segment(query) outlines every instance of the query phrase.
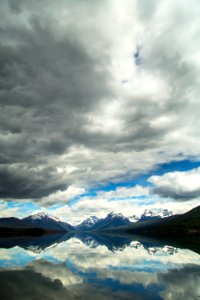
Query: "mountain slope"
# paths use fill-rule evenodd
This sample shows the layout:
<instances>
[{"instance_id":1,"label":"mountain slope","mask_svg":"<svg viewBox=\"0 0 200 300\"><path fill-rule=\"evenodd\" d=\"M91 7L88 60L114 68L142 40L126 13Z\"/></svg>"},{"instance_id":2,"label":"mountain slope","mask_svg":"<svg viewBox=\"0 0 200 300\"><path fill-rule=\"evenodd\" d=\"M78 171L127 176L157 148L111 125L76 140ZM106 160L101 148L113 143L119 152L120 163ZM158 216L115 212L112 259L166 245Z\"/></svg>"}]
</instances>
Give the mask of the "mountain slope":
<instances>
[{"instance_id":1,"label":"mountain slope","mask_svg":"<svg viewBox=\"0 0 200 300\"><path fill-rule=\"evenodd\" d=\"M159 209L155 211L149 210L147 208L138 220L139 221L153 220L165 218L173 215L171 211L169 211L166 209Z\"/></svg>"},{"instance_id":2,"label":"mountain slope","mask_svg":"<svg viewBox=\"0 0 200 300\"><path fill-rule=\"evenodd\" d=\"M73 228L70 224L63 222L57 218L55 217L50 216L44 213L39 213L27 217L27 218L22 219L22 223L26 226L30 227L34 226L35 227L39 227L48 230L60 230L64 231L73 230Z\"/></svg>"},{"instance_id":3,"label":"mountain slope","mask_svg":"<svg viewBox=\"0 0 200 300\"><path fill-rule=\"evenodd\" d=\"M87 231L91 230L100 219L94 216L92 216L86 219L78 225L77 225L75 229L77 230L75 231Z\"/></svg>"},{"instance_id":4,"label":"mountain slope","mask_svg":"<svg viewBox=\"0 0 200 300\"><path fill-rule=\"evenodd\" d=\"M120 214L109 213L105 218L101 219L98 218L93 216L87 219L75 227L75 231L85 231L83 232L92 231L102 231L106 230L110 228L116 228L121 226L130 225L131 223L131 221L127 218Z\"/></svg>"},{"instance_id":5,"label":"mountain slope","mask_svg":"<svg viewBox=\"0 0 200 300\"><path fill-rule=\"evenodd\" d=\"M163 219L155 220L151 220L139 222L132 224L131 226L123 227L123 230L134 233L138 233L159 234L200 234L200 206L199 206L182 215L176 215L168 217Z\"/></svg>"},{"instance_id":6,"label":"mountain slope","mask_svg":"<svg viewBox=\"0 0 200 300\"><path fill-rule=\"evenodd\" d=\"M74 229L73 228L70 224L63 222L56 218L43 213L39 213L27 217L23 219L11 218L1 218L0 221L0 231L10 232L12 231L16 233L20 231L20 230L25 232L28 229L36 230L37 229L42 229L46 231L71 231Z\"/></svg>"},{"instance_id":7,"label":"mountain slope","mask_svg":"<svg viewBox=\"0 0 200 300\"><path fill-rule=\"evenodd\" d=\"M116 228L118 227L132 224L129 219L125 217L121 214L118 214L110 213L103 219L101 219L97 222L96 222L92 228L93 231L108 230L106 229L112 228Z\"/></svg>"}]
</instances>

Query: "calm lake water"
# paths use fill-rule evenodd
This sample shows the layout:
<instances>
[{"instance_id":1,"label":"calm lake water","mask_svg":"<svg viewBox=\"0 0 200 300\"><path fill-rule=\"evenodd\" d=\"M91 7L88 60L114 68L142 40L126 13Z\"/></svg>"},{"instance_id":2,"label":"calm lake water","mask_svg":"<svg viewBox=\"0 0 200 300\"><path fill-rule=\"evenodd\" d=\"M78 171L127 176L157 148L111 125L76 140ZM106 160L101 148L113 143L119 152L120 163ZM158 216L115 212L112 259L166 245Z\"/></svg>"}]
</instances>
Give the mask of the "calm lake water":
<instances>
[{"instance_id":1,"label":"calm lake water","mask_svg":"<svg viewBox=\"0 0 200 300\"><path fill-rule=\"evenodd\" d=\"M18 237L12 238L0 238L0 299L5 300L20 299L60 299L96 299L133 299L140 300L144 299L187 300L200 299L200 257L194 245L188 249L184 247L176 247L147 238L141 237L78 235L47 235L49 236L22 238Z\"/></svg>"}]
</instances>

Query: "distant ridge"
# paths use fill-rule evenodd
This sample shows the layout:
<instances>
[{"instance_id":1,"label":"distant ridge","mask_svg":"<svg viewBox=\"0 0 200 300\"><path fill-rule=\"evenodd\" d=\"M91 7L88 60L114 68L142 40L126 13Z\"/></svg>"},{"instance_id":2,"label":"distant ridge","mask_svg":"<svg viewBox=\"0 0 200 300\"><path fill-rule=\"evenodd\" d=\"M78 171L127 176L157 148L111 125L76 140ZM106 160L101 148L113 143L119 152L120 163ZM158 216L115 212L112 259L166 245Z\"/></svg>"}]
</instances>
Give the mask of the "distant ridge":
<instances>
[{"instance_id":1,"label":"distant ridge","mask_svg":"<svg viewBox=\"0 0 200 300\"><path fill-rule=\"evenodd\" d=\"M168 209L159 209L155 211L149 210L146 209L140 217L133 215L129 217L125 217L120 213L114 213L112 212L108 214L105 218L100 219L94 216L88 218L78 225L75 228L76 231L103 231L109 229L116 229L122 226L125 226L130 225L134 222L137 222L149 220L155 220L163 218L165 218L172 215L172 212L167 210Z\"/></svg>"},{"instance_id":2,"label":"distant ridge","mask_svg":"<svg viewBox=\"0 0 200 300\"><path fill-rule=\"evenodd\" d=\"M101 231L105 230L109 228L116 228L121 226L130 225L131 223L131 221L127 218L122 215L123 214L117 213L118 214L111 212L113 213L109 213L105 218L101 219L94 217L89 218L82 222L82 223L75 227L75 230L80 231Z\"/></svg>"},{"instance_id":3,"label":"distant ridge","mask_svg":"<svg viewBox=\"0 0 200 300\"><path fill-rule=\"evenodd\" d=\"M132 224L129 226L124 226L123 229L127 232L137 234L146 234L151 235L153 234L158 235L162 234L167 235L189 235L194 234L199 235L200 233L200 206L199 206L195 208L194 208L188 212L181 215L176 215L168 217L163 219L143 221L144 222L139 222Z\"/></svg>"},{"instance_id":4,"label":"distant ridge","mask_svg":"<svg viewBox=\"0 0 200 300\"><path fill-rule=\"evenodd\" d=\"M172 214L172 213L166 210L160 210L155 211L145 210L141 216L141 217L134 215L127 217L124 216L120 213L116 213L110 212L106 217L101 219L95 216L92 216L86 219L77 226L73 226L68 223L62 221L58 218L54 216L49 215L43 212L40 212L21 219L13 217L7 218L0 218L0 232L7 232L19 233L26 230L26 233L31 230L36 232L36 228L39 234L39 229L46 231L82 231L86 232L91 231L102 231L110 229L116 229L122 226L126 226L130 225L134 222L149 220L160 219Z\"/></svg>"}]
</instances>

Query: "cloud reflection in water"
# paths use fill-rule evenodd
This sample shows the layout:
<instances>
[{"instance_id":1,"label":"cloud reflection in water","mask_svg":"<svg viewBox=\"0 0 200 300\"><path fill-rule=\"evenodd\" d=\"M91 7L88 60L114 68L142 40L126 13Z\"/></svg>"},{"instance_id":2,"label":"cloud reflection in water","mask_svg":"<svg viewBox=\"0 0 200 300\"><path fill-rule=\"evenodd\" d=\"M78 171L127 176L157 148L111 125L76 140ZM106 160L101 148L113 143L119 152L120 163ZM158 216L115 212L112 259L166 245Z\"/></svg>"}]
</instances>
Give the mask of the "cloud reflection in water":
<instances>
[{"instance_id":1,"label":"cloud reflection in water","mask_svg":"<svg viewBox=\"0 0 200 300\"><path fill-rule=\"evenodd\" d=\"M105 236L68 236L56 238L54 234L52 238L52 245L49 241L50 237L45 237L43 247L40 239L40 245L36 246L36 240L29 239L29 247L27 240L23 240L18 239L15 247L13 241L7 239L5 245L7 249L3 246L3 239L1 239L0 259L0 291L1 299L23 299L27 300L44 299L52 300L57 299L86 299L91 298L95 295L95 299L136 299L141 300L156 299L172 300L185 299L197 299L200 295L200 258L199 254L192 251L171 246L151 240L135 240L129 237Z\"/></svg>"}]
</instances>

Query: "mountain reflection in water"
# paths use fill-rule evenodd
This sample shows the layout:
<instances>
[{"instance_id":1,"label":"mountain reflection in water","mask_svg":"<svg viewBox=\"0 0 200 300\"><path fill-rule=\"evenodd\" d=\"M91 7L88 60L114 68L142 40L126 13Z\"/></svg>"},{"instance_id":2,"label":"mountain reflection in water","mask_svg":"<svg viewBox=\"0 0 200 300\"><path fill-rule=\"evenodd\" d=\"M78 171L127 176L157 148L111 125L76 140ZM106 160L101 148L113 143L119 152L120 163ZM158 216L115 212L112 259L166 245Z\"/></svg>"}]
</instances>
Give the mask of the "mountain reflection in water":
<instances>
[{"instance_id":1,"label":"mountain reflection in water","mask_svg":"<svg viewBox=\"0 0 200 300\"><path fill-rule=\"evenodd\" d=\"M76 235L70 234L54 234L35 237L6 237L0 238L0 299L39 299L51 300L56 299L86 299L90 298L101 299L151 299L155 300L160 299L170 300L187 299L200 299L200 258L199 243L198 239L182 240L160 240L147 237L124 235L108 235L80 234Z\"/></svg>"}]
</instances>

